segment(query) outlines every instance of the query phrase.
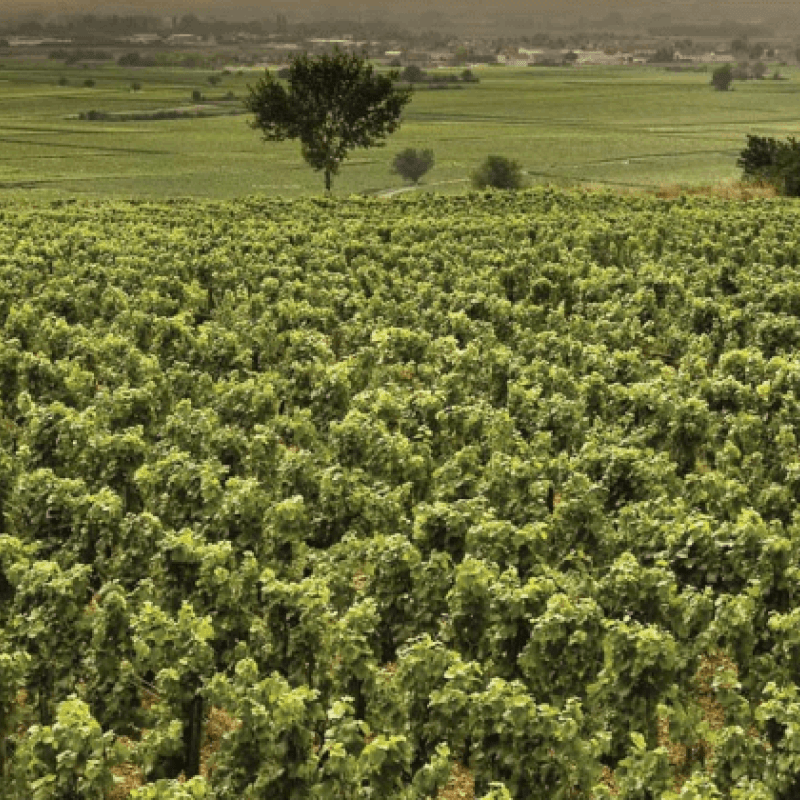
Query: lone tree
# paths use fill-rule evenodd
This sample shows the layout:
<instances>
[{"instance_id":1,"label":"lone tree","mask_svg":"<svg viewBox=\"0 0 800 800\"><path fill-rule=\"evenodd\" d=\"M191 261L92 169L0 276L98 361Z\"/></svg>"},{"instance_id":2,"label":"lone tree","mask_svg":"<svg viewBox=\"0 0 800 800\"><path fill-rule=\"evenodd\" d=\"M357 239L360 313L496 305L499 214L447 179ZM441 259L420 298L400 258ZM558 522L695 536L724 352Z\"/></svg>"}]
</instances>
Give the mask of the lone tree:
<instances>
[{"instance_id":1,"label":"lone tree","mask_svg":"<svg viewBox=\"0 0 800 800\"><path fill-rule=\"evenodd\" d=\"M434 164L434 155L431 149L417 150L413 148L407 148L396 155L393 161L393 171L414 184L417 184L420 178L432 168Z\"/></svg>"},{"instance_id":2,"label":"lone tree","mask_svg":"<svg viewBox=\"0 0 800 800\"><path fill-rule=\"evenodd\" d=\"M316 171L324 171L326 192L330 192L333 176L337 174L341 163L352 149L384 145L382 138L399 128L401 111L411 98L411 89L396 88L397 72L379 76L363 57L336 49L333 54L312 58L305 54L294 59L289 68L288 89L268 72L250 92L244 106L256 116L251 126L260 129L266 141L300 140L303 157Z\"/></svg>"},{"instance_id":3,"label":"lone tree","mask_svg":"<svg viewBox=\"0 0 800 800\"><path fill-rule=\"evenodd\" d=\"M728 91L733 80L733 71L729 63L714 70L712 74L711 83L717 91Z\"/></svg>"}]
</instances>

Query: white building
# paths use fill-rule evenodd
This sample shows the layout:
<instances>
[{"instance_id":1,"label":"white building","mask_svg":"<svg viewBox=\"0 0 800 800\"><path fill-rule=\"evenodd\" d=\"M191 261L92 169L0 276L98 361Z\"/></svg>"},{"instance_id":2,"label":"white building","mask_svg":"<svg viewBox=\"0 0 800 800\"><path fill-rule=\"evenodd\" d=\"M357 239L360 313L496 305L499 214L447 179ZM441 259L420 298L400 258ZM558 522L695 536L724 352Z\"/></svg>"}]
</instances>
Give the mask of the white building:
<instances>
[{"instance_id":1,"label":"white building","mask_svg":"<svg viewBox=\"0 0 800 800\"><path fill-rule=\"evenodd\" d=\"M197 44L203 42L203 38L201 36L193 34L184 33L176 34L171 34L166 40L167 43L173 45Z\"/></svg>"},{"instance_id":2,"label":"white building","mask_svg":"<svg viewBox=\"0 0 800 800\"><path fill-rule=\"evenodd\" d=\"M732 54L719 54L712 52L697 57L696 60L701 63L735 63L736 59Z\"/></svg>"},{"instance_id":3,"label":"white building","mask_svg":"<svg viewBox=\"0 0 800 800\"><path fill-rule=\"evenodd\" d=\"M140 44L145 45L160 42L162 38L160 34L154 33L139 33L124 37L123 41L124 41L134 44Z\"/></svg>"},{"instance_id":4,"label":"white building","mask_svg":"<svg viewBox=\"0 0 800 800\"><path fill-rule=\"evenodd\" d=\"M533 62L529 59L521 55L517 56L502 54L497 54L497 63L513 67L519 67L528 66Z\"/></svg>"}]
</instances>

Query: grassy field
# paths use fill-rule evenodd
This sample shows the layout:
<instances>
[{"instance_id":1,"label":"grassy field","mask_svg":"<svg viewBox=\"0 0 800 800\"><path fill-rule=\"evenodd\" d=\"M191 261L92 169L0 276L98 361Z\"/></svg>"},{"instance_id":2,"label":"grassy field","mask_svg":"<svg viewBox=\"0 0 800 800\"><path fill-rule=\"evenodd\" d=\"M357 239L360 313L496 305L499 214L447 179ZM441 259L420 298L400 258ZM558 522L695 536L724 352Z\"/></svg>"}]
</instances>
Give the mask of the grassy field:
<instances>
[{"instance_id":1,"label":"grassy field","mask_svg":"<svg viewBox=\"0 0 800 800\"><path fill-rule=\"evenodd\" d=\"M337 194L376 192L404 185L389 169L394 153L407 146L432 147L438 162L423 184L439 192L463 192L471 170L488 154L502 154L518 159L533 182L588 183L641 189L666 184L704 185L737 178L735 162L749 132L784 137L796 132L800 121L800 71L780 68L790 80L736 83L731 93L715 93L709 85L710 73L671 73L652 67L628 68L486 68L478 71L482 83L457 90L419 90L406 110L404 123L383 148L355 152L333 186ZM323 178L303 163L297 143L263 143L244 116L123 122L79 120L77 114L88 111L125 112L191 107L193 89L224 106L228 91L242 98L259 73L230 73L215 87L208 83L209 72L176 68L124 69L117 66L67 67L52 61L28 62L6 59L0 77L0 198L22 195L50 199L67 196L160 198L192 195L220 199L255 193L293 197L321 192Z\"/></svg>"}]
</instances>

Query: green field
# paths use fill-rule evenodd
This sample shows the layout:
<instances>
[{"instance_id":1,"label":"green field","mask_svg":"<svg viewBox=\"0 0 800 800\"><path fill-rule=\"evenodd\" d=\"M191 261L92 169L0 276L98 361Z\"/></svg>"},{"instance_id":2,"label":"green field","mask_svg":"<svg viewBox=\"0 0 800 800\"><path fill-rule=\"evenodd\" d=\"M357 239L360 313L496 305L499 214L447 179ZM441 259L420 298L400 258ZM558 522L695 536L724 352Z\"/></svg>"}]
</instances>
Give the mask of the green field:
<instances>
[{"instance_id":1,"label":"green field","mask_svg":"<svg viewBox=\"0 0 800 800\"><path fill-rule=\"evenodd\" d=\"M780 68L790 80L736 83L731 93L715 93L709 86L710 73L671 73L653 67L572 69L534 68L523 69L489 68L478 70L482 83L448 91L419 90L405 112L405 122L384 148L355 152L333 187L340 194L375 192L403 186L389 168L395 152L409 146L432 147L438 163L423 183L438 192L462 192L473 168L488 154L503 154L519 160L534 182L585 182L636 189L665 184L704 184L737 179L735 161L748 132L785 137L795 132L800 121L800 75L797 70ZM81 121L75 117L85 111L125 112L191 106L191 90L198 89L211 100L221 100L228 91L242 98L259 73L227 74L218 87L209 86L207 71L174 68L126 69L117 66L65 67L58 62L6 59L0 74L0 197L23 195L52 198L70 196L158 198L188 196L222 199L257 193L289 197L320 193L323 179L303 163L296 143L264 144L243 115L204 119L122 122ZM131 91L133 81L142 84L141 92ZM91 89L83 85L88 78L97 82Z\"/></svg>"}]
</instances>

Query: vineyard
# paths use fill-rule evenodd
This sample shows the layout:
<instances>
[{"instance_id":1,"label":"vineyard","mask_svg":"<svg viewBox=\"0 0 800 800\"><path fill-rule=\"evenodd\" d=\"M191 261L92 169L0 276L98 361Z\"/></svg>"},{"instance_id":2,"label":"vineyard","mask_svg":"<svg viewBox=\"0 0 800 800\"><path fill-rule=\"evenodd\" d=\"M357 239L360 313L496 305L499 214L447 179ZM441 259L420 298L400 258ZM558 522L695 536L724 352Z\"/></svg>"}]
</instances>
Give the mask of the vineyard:
<instances>
[{"instance_id":1,"label":"vineyard","mask_svg":"<svg viewBox=\"0 0 800 800\"><path fill-rule=\"evenodd\" d=\"M18 800L422 800L439 797L455 769L469 773L476 799L509 800L653 799L789 800L800 794L800 207L788 201L639 198L538 189L518 194L284 201L75 203L0 206L0 797Z\"/></svg>"}]
</instances>

